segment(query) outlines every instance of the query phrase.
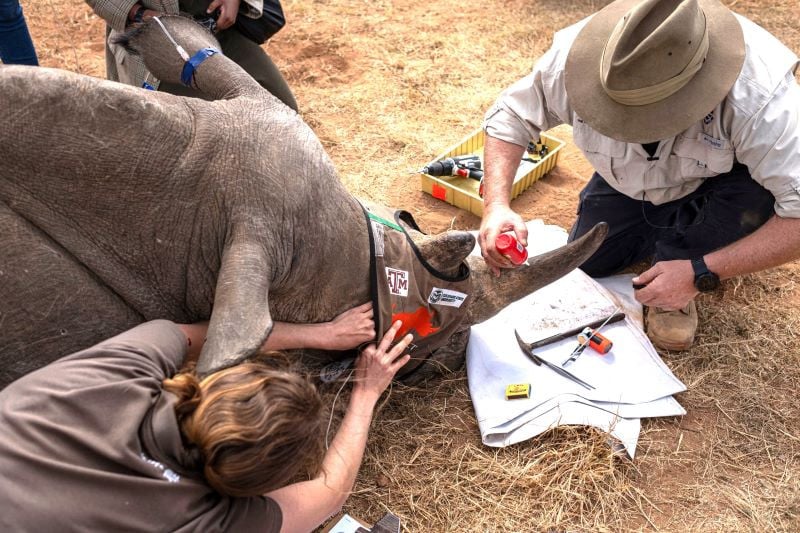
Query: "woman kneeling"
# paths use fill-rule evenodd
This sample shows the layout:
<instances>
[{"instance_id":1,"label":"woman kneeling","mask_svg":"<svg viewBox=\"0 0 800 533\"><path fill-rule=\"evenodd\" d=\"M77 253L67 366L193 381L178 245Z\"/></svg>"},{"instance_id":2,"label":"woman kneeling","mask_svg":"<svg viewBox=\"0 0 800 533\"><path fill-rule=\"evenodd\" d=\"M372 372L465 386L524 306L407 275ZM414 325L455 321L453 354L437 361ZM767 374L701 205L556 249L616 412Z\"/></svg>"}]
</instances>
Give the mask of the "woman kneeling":
<instances>
[{"instance_id":1,"label":"woman kneeling","mask_svg":"<svg viewBox=\"0 0 800 533\"><path fill-rule=\"evenodd\" d=\"M200 353L206 325L181 326L163 320L146 323L91 348L66 357L9 385L0 395L0 531L77 530L208 531L310 531L341 507L352 489L361 461L375 404L399 368L409 360L403 353L411 339L409 335L391 347L400 322L393 325L378 346L368 345L357 359L352 393L344 419L328 451L322 451L325 411L316 389L304 377L271 364L245 363L199 379L191 373L177 373L180 367ZM318 474L305 481L295 481L303 472L316 467Z\"/></svg>"}]
</instances>

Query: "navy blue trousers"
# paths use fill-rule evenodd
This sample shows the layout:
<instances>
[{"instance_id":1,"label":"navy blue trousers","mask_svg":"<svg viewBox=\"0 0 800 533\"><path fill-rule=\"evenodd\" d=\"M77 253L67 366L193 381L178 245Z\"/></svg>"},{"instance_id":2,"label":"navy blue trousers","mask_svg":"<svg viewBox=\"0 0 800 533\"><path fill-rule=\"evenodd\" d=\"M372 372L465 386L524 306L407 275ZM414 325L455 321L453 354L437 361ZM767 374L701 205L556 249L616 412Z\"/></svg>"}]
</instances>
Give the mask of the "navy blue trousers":
<instances>
[{"instance_id":1,"label":"navy blue trousers","mask_svg":"<svg viewBox=\"0 0 800 533\"><path fill-rule=\"evenodd\" d=\"M736 163L730 172L706 179L698 189L686 197L657 206L649 202L630 198L615 190L596 172L581 193L577 216L569 236L570 242L588 231L597 223L603 221L609 224L609 234L599 249L580 268L592 277L602 277L614 274L637 262L649 259L654 263L662 260L689 259L699 257L736 241L759 228L774 214L774 196L752 179L746 166Z\"/></svg>"},{"instance_id":2,"label":"navy blue trousers","mask_svg":"<svg viewBox=\"0 0 800 533\"><path fill-rule=\"evenodd\" d=\"M38 65L35 50L18 0L0 0L0 59L4 63L9 64Z\"/></svg>"}]
</instances>

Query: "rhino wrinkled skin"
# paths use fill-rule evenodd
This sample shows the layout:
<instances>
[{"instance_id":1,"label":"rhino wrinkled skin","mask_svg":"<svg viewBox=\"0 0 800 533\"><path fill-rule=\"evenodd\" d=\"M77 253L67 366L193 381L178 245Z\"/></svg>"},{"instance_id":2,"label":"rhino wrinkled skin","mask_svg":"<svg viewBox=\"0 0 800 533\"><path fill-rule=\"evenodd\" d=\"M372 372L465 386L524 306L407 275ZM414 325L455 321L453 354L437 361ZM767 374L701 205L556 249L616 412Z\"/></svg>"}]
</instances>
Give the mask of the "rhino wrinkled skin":
<instances>
[{"instance_id":1,"label":"rhino wrinkled skin","mask_svg":"<svg viewBox=\"0 0 800 533\"><path fill-rule=\"evenodd\" d=\"M159 318L188 323L210 318L209 334L198 368L202 374L234 364L255 352L271 331L272 321L321 322L369 299L369 258L367 226L360 204L344 188L317 137L296 113L274 98L227 58L215 54L198 68L194 83L216 101L177 97L54 69L0 65L0 282L0 386L61 356L89 346L144 321ZM583 239L531 261L531 265L494 278L480 258L467 257L472 270L474 294L461 330L432 358L453 369L462 363L469 325L485 319L509 303L569 272L595 251L607 231L601 225ZM142 54L150 70L161 79L177 82L184 63L161 29L151 21L129 37L128 46ZM454 271L475 245L469 232L450 231L433 237L412 232L428 262L444 271ZM171 35L191 54L205 46L218 46L211 34L181 16L161 18Z\"/></svg>"}]
</instances>

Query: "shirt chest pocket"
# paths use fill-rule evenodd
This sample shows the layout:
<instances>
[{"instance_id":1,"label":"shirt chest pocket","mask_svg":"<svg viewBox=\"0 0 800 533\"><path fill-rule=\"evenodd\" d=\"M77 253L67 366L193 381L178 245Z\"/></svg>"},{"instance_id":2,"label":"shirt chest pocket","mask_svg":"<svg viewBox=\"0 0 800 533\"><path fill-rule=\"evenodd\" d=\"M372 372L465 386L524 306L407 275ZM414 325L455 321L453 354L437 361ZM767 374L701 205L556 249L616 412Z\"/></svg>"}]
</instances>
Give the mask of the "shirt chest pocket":
<instances>
[{"instance_id":1,"label":"shirt chest pocket","mask_svg":"<svg viewBox=\"0 0 800 533\"><path fill-rule=\"evenodd\" d=\"M600 175L604 178L618 180L620 172L618 166L622 164L626 149L626 144L605 136L588 126L581 119L577 119L573 128L573 141L584 153L586 157Z\"/></svg>"},{"instance_id":2,"label":"shirt chest pocket","mask_svg":"<svg viewBox=\"0 0 800 533\"><path fill-rule=\"evenodd\" d=\"M700 134L699 138L693 138L680 136L676 138L672 151L672 155L677 158L680 170L681 176L685 178L708 177L731 171L734 161L735 155L729 141L713 138L705 134Z\"/></svg>"}]
</instances>

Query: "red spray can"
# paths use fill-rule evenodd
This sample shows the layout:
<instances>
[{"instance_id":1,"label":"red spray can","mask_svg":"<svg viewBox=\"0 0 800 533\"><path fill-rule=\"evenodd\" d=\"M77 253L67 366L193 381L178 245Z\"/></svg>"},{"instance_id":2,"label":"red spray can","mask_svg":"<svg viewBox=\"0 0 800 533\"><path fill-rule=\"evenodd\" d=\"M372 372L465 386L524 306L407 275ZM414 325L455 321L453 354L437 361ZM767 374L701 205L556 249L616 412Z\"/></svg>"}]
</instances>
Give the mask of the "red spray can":
<instances>
[{"instance_id":1,"label":"red spray can","mask_svg":"<svg viewBox=\"0 0 800 533\"><path fill-rule=\"evenodd\" d=\"M518 242L512 234L505 233L497 236L495 243L496 249L503 255L507 256L512 263L519 266L527 260L528 256L527 250Z\"/></svg>"}]
</instances>

